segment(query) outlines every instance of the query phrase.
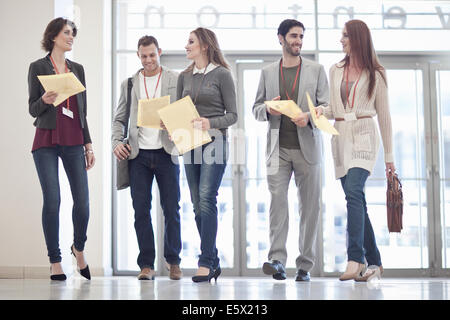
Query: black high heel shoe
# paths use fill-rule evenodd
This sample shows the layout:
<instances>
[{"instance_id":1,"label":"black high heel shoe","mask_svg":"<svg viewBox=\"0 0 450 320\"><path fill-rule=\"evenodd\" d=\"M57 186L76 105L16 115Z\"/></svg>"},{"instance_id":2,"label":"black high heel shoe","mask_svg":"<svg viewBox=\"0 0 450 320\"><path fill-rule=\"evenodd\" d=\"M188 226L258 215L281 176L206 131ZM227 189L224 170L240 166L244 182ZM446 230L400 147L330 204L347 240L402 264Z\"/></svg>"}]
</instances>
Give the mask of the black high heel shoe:
<instances>
[{"instance_id":1,"label":"black high heel shoe","mask_svg":"<svg viewBox=\"0 0 450 320\"><path fill-rule=\"evenodd\" d=\"M65 274L63 273L64 274L60 274L50 275L50 279L56 281L65 281L67 278ZM50 267L50 274L52 270L51 267L50 265Z\"/></svg>"},{"instance_id":2,"label":"black high heel shoe","mask_svg":"<svg viewBox=\"0 0 450 320\"><path fill-rule=\"evenodd\" d=\"M196 275L192 277L192 281L197 283L202 282L206 282L206 281L210 282L211 280L215 275L215 270L211 268L209 269L209 273L208 275L204 275L200 276L201 275Z\"/></svg>"},{"instance_id":3,"label":"black high heel shoe","mask_svg":"<svg viewBox=\"0 0 450 320\"><path fill-rule=\"evenodd\" d=\"M91 280L91 277L89 267L87 264L86 267L83 269L81 269L77 268L77 269L81 275L85 278L89 280ZM74 245L72 245L71 248L71 252L76 259L76 256L74 250Z\"/></svg>"},{"instance_id":4,"label":"black high heel shoe","mask_svg":"<svg viewBox=\"0 0 450 320\"><path fill-rule=\"evenodd\" d=\"M213 278L214 278L216 283L217 283L217 279L221 274L221 269L219 265L214 271Z\"/></svg>"}]
</instances>

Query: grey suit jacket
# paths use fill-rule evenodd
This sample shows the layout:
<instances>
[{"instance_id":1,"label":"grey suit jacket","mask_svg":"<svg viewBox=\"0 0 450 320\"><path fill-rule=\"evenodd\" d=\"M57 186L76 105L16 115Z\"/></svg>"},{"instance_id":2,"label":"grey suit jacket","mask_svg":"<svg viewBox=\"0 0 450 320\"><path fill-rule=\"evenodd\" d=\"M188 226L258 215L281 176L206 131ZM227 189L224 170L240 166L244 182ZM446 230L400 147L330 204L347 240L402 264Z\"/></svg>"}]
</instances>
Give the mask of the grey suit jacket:
<instances>
[{"instance_id":1,"label":"grey suit jacket","mask_svg":"<svg viewBox=\"0 0 450 320\"><path fill-rule=\"evenodd\" d=\"M279 149L279 132L281 120L281 116L273 116L268 113L264 102L272 99L280 95L279 83L280 59L262 69L261 75L255 102L252 111L257 121L269 121L267 136L266 161L269 161L275 150ZM307 103L306 92L308 92L313 102L316 106L323 105L327 105L329 100L329 89L326 74L323 66L311 60L302 58L302 63L299 84L299 91L297 105L305 112L309 113L309 108ZM298 137L301 151L306 161L311 164L318 164L321 160L321 135L320 131L313 123L311 119L306 127L297 127Z\"/></svg>"},{"instance_id":2,"label":"grey suit jacket","mask_svg":"<svg viewBox=\"0 0 450 320\"><path fill-rule=\"evenodd\" d=\"M128 159L132 159L136 158L139 152L138 136L139 128L137 125L138 101L140 96L140 90L139 71L134 74L132 78L133 87L131 93L130 115L127 119L126 109L127 97L128 79L124 80L121 85L121 93L118 105L112 123L112 149L114 150L118 144L123 143L124 137L124 131L125 125L129 120L129 125L128 142L131 147L131 153ZM175 72L163 66L162 65L161 86L161 96L170 95L170 102L172 103L176 101L176 91L178 74ZM162 130L161 137L163 148L168 153L177 156L178 152L173 142L169 138L167 131Z\"/></svg>"}]
</instances>

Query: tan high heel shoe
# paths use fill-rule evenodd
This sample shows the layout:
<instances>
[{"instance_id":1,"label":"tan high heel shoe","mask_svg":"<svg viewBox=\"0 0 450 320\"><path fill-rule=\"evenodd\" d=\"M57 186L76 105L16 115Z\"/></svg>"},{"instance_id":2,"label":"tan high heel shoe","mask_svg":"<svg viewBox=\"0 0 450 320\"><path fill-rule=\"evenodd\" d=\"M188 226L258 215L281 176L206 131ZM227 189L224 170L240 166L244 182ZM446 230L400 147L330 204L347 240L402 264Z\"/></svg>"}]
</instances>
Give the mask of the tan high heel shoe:
<instances>
[{"instance_id":1,"label":"tan high heel shoe","mask_svg":"<svg viewBox=\"0 0 450 320\"><path fill-rule=\"evenodd\" d=\"M383 274L384 270L382 266L370 265L366 270L363 275L356 278L355 281L360 282L369 282L373 279L376 278L379 280L381 280L381 275Z\"/></svg>"},{"instance_id":2,"label":"tan high heel shoe","mask_svg":"<svg viewBox=\"0 0 450 320\"><path fill-rule=\"evenodd\" d=\"M353 261L348 261L347 265L346 270L340 277L339 280L342 281L356 279L361 276L362 275L360 275L365 266L366 265Z\"/></svg>"}]
</instances>

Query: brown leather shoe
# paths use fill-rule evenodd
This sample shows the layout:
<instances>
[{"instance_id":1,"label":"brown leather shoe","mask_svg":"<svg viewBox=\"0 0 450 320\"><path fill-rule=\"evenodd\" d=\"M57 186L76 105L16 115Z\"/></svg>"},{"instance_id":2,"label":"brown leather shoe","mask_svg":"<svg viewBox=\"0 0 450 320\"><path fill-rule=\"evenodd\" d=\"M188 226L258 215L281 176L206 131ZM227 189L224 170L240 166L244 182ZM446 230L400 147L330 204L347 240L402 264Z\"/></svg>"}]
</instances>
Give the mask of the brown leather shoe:
<instances>
[{"instance_id":1,"label":"brown leather shoe","mask_svg":"<svg viewBox=\"0 0 450 320\"><path fill-rule=\"evenodd\" d=\"M169 278L172 280L180 280L182 276L182 272L179 265L174 265L170 264L168 265L169 273Z\"/></svg>"},{"instance_id":2,"label":"brown leather shoe","mask_svg":"<svg viewBox=\"0 0 450 320\"><path fill-rule=\"evenodd\" d=\"M154 280L155 276L155 271L153 269L147 268L143 268L138 276L138 280Z\"/></svg>"}]
</instances>

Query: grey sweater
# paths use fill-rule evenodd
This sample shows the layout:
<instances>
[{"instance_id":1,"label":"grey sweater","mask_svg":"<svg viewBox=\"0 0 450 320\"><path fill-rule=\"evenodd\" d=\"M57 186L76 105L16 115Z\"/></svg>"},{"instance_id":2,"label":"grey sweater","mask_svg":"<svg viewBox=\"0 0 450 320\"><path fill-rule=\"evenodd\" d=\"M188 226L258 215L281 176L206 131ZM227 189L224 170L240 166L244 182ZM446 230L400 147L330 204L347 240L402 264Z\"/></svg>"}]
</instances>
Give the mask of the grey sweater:
<instances>
[{"instance_id":1,"label":"grey sweater","mask_svg":"<svg viewBox=\"0 0 450 320\"><path fill-rule=\"evenodd\" d=\"M219 66L206 74L200 73L193 75L192 71L188 72L183 72L178 76L177 91L177 100L189 95L194 102L200 116L209 119L211 129L222 129L222 131L235 123L237 119L236 94L235 87L231 72L226 68Z\"/></svg>"}]
</instances>

